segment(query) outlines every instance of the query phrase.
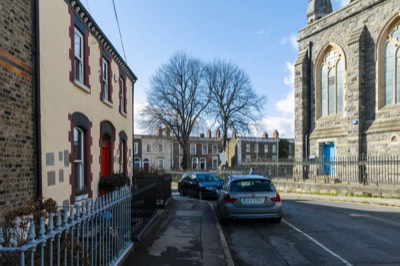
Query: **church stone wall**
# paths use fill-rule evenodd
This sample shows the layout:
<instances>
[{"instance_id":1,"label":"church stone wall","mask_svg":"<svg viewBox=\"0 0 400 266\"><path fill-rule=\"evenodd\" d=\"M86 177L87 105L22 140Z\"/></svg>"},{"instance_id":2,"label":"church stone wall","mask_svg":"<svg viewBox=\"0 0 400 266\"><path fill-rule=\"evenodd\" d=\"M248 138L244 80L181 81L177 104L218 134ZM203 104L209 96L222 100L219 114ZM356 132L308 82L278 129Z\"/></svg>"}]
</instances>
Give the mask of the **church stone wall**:
<instances>
[{"instance_id":1,"label":"church stone wall","mask_svg":"<svg viewBox=\"0 0 400 266\"><path fill-rule=\"evenodd\" d=\"M307 93L300 93L304 88L304 80L309 78L302 66L297 66L295 74L296 92L296 121L306 121L311 117L310 156L319 156L319 142L324 141L335 141L335 156L383 155L399 153L400 129L400 123L392 123L386 119L399 120L400 116L400 107L390 108L391 110L379 109L377 105L377 93L376 52L379 38L390 20L399 15L400 1L380 0L359 0L352 2L343 8L307 25L299 34L299 52L306 50L308 45L312 41L312 69L313 77L311 81L311 89L312 99L311 114L298 109L307 107L300 102L307 102L307 100L298 97L307 97ZM318 58L327 46L332 44L338 46L343 51L346 62L346 70L344 92L344 114L332 117L315 118L316 106L315 66ZM304 133L296 128L296 158L301 160L302 154L298 143L303 145Z\"/></svg>"}]
</instances>

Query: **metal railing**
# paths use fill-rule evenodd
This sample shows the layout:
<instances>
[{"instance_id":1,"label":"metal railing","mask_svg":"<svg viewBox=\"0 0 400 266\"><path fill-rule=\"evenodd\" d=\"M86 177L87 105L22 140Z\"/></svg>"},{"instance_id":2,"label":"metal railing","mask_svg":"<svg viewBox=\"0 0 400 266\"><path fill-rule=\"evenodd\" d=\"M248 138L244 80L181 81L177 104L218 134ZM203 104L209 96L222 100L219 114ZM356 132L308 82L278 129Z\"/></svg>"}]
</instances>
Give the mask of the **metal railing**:
<instances>
[{"instance_id":1,"label":"metal railing","mask_svg":"<svg viewBox=\"0 0 400 266\"><path fill-rule=\"evenodd\" d=\"M246 163L234 168L222 170L221 174L248 174L251 167L255 168L257 174L271 176L269 177L292 178L295 180L321 180L327 182L343 182L367 184L400 184L400 156L396 155L394 156L371 156L349 157L336 157L329 160L322 158L315 158L308 160L303 160L270 161L262 162Z\"/></svg>"},{"instance_id":2,"label":"metal railing","mask_svg":"<svg viewBox=\"0 0 400 266\"><path fill-rule=\"evenodd\" d=\"M127 187L93 200L88 200L84 203L59 210L55 213L51 213L46 217L41 215L39 225L35 225L33 218L29 223L29 228L27 232L13 228L9 228L4 231L0 227L0 265L113 265L117 264L132 247L130 218L131 214L131 189ZM18 234L27 241L21 247L3 247L5 234Z\"/></svg>"},{"instance_id":3,"label":"metal railing","mask_svg":"<svg viewBox=\"0 0 400 266\"><path fill-rule=\"evenodd\" d=\"M14 228L0 228L0 265L117 265L131 249L134 241L140 240L141 236L152 222L158 217L157 208L164 208L171 196L171 176L162 175L147 180L143 179L131 187L125 187L95 199L90 199L70 207L60 208L54 213L43 213L36 224L33 216L18 217L18 219L26 219L26 223L16 222Z\"/></svg>"},{"instance_id":4,"label":"metal railing","mask_svg":"<svg viewBox=\"0 0 400 266\"><path fill-rule=\"evenodd\" d=\"M141 235L158 215L157 210L165 207L167 203L172 197L171 188L172 179L171 175L159 175L138 180L137 178L136 180L137 185L133 186L132 201L132 241L140 241Z\"/></svg>"}]
</instances>

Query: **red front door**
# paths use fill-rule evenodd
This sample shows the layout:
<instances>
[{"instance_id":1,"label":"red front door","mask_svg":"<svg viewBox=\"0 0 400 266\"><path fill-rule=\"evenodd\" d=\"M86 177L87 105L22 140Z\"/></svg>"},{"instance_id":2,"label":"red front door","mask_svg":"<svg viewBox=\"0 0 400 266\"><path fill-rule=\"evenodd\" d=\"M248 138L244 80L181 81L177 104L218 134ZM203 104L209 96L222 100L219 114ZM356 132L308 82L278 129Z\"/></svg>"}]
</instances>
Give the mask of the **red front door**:
<instances>
[{"instance_id":1,"label":"red front door","mask_svg":"<svg viewBox=\"0 0 400 266\"><path fill-rule=\"evenodd\" d=\"M110 140L107 136L103 136L102 140L101 153L101 175L106 177L111 175L110 172Z\"/></svg>"}]
</instances>

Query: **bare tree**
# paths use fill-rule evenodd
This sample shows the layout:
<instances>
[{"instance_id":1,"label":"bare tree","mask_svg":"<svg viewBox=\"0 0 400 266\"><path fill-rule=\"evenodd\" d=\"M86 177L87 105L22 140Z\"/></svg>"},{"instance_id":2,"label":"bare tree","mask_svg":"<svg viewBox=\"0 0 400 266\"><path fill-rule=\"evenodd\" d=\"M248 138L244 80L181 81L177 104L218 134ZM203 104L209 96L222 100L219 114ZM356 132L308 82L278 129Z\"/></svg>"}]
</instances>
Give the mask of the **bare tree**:
<instances>
[{"instance_id":1,"label":"bare tree","mask_svg":"<svg viewBox=\"0 0 400 266\"><path fill-rule=\"evenodd\" d=\"M211 102L207 112L222 131L223 135L223 150L226 150L228 130L236 131L244 133L250 133L249 124L256 124L262 118L262 110L266 101L265 96L258 96L252 87L249 77L244 71L230 61L224 60L215 60L206 67L205 76L208 89L211 95Z\"/></svg>"},{"instance_id":2,"label":"bare tree","mask_svg":"<svg viewBox=\"0 0 400 266\"><path fill-rule=\"evenodd\" d=\"M153 132L160 128L167 128L177 140L183 151L183 155L181 165L184 170L187 169L188 164L189 144L189 138L191 134L196 132L201 127L203 111L206 108L210 101L209 93L204 85L204 68L201 61L182 52L178 52L173 55L166 64L162 65L150 79L150 90L147 97L148 104L141 113L142 119L142 124L148 131Z\"/></svg>"}]
</instances>

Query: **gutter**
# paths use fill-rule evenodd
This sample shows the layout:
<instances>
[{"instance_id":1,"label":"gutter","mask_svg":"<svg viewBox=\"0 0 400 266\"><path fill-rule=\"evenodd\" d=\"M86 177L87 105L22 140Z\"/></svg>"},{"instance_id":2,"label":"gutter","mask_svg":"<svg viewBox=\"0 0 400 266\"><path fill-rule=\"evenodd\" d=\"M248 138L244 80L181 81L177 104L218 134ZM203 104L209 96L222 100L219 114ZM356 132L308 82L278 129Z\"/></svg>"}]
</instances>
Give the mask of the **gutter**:
<instances>
[{"instance_id":1,"label":"gutter","mask_svg":"<svg viewBox=\"0 0 400 266\"><path fill-rule=\"evenodd\" d=\"M39 0L35 0L33 3L34 12L33 17L33 26L34 54L34 93L35 131L35 136L36 174L36 183L37 187L36 192L36 197L42 196L42 169L41 130L41 118L40 111L41 113L40 102L41 97L40 90L41 86L40 85L40 32L39 9Z\"/></svg>"}]
</instances>

